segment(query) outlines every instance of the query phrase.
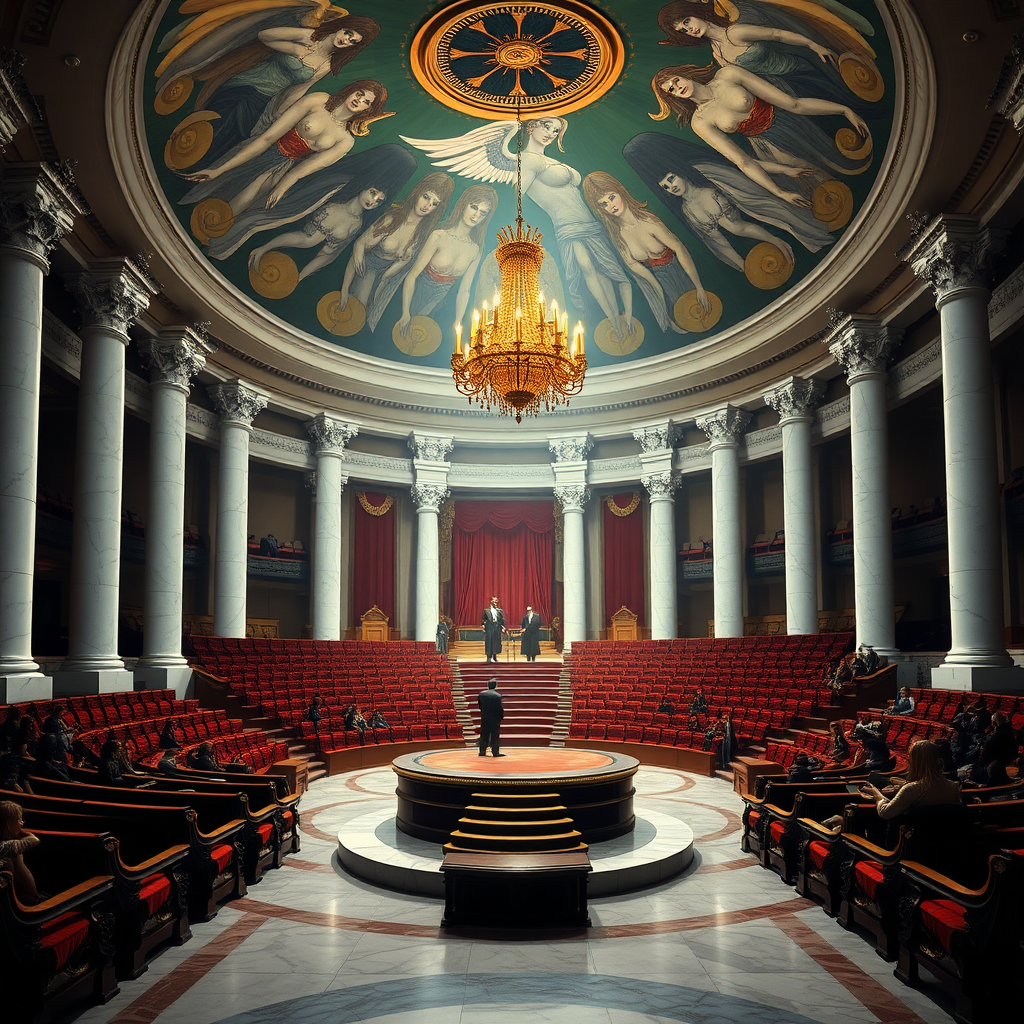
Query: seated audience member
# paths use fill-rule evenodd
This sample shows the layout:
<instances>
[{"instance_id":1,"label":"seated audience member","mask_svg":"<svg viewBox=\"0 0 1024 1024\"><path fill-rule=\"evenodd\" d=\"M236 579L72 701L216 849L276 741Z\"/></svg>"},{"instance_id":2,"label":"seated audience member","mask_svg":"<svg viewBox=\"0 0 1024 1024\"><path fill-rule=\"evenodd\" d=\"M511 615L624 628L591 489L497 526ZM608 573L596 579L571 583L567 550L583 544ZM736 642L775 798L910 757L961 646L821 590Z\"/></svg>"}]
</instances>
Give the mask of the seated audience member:
<instances>
[{"instance_id":1,"label":"seated audience member","mask_svg":"<svg viewBox=\"0 0 1024 1024\"><path fill-rule=\"evenodd\" d=\"M176 750L180 749L180 745L177 740L175 733L177 725L177 719L168 719L165 724L159 740L159 747L163 750Z\"/></svg>"},{"instance_id":2,"label":"seated audience member","mask_svg":"<svg viewBox=\"0 0 1024 1024\"><path fill-rule=\"evenodd\" d=\"M980 759L981 763L987 766L994 761L1004 766L1009 764L1017 758L1019 750L1018 741L1011 724L1006 715L997 711L992 716L989 730L981 750Z\"/></svg>"},{"instance_id":3,"label":"seated audience member","mask_svg":"<svg viewBox=\"0 0 1024 1024\"><path fill-rule=\"evenodd\" d=\"M944 737L932 741L938 750L940 760L942 764L942 772L943 776L951 781L957 781L956 765L950 741Z\"/></svg>"},{"instance_id":4,"label":"seated audience member","mask_svg":"<svg viewBox=\"0 0 1024 1024\"><path fill-rule=\"evenodd\" d=\"M100 749L99 764L97 769L101 785L122 786L127 785L121 773L121 743L116 740L107 740Z\"/></svg>"},{"instance_id":5,"label":"seated audience member","mask_svg":"<svg viewBox=\"0 0 1024 1024\"><path fill-rule=\"evenodd\" d=\"M917 704L911 695L908 687L904 686L899 689L899 694L890 707L885 713L889 715L908 716L913 714Z\"/></svg>"},{"instance_id":6,"label":"seated audience member","mask_svg":"<svg viewBox=\"0 0 1024 1024\"><path fill-rule=\"evenodd\" d=\"M864 767L870 771L883 771L892 769L894 760L885 738L882 723L876 722L869 723L857 722L850 734L850 738L859 743L864 751L865 757Z\"/></svg>"},{"instance_id":7,"label":"seated audience member","mask_svg":"<svg viewBox=\"0 0 1024 1024\"><path fill-rule=\"evenodd\" d=\"M882 660L873 647L866 645L861 645L859 652L864 664L865 670L868 675L872 674L882 666Z\"/></svg>"},{"instance_id":8,"label":"seated audience member","mask_svg":"<svg viewBox=\"0 0 1024 1024\"><path fill-rule=\"evenodd\" d=\"M55 702L51 707L51 712L43 724L43 733L56 737L60 748L61 754L65 756L71 752L71 746L75 729L67 724L63 716L65 705L61 702Z\"/></svg>"},{"instance_id":9,"label":"seated audience member","mask_svg":"<svg viewBox=\"0 0 1024 1024\"><path fill-rule=\"evenodd\" d=\"M75 767L89 767L98 770L100 765L100 758L91 750L81 740L76 738L72 742L72 762Z\"/></svg>"},{"instance_id":10,"label":"seated audience member","mask_svg":"<svg viewBox=\"0 0 1024 1024\"><path fill-rule=\"evenodd\" d=\"M224 767L220 763L216 756L215 750L212 743L208 742L202 742L198 748L194 758L193 767L202 771L223 771Z\"/></svg>"},{"instance_id":11,"label":"seated audience member","mask_svg":"<svg viewBox=\"0 0 1024 1024\"><path fill-rule=\"evenodd\" d=\"M830 760L833 764L840 765L846 763L850 757L850 747L840 721L833 721L830 725L830 746L828 755Z\"/></svg>"},{"instance_id":12,"label":"seated audience member","mask_svg":"<svg viewBox=\"0 0 1024 1024\"><path fill-rule=\"evenodd\" d=\"M704 692L703 686L698 686L697 691L689 706L689 715L694 716L706 714L708 710L708 706Z\"/></svg>"},{"instance_id":13,"label":"seated audience member","mask_svg":"<svg viewBox=\"0 0 1024 1024\"><path fill-rule=\"evenodd\" d=\"M390 726L383 714L379 709L374 709L370 717L368 725L372 729L390 729Z\"/></svg>"},{"instance_id":14,"label":"seated audience member","mask_svg":"<svg viewBox=\"0 0 1024 1024\"><path fill-rule=\"evenodd\" d=\"M983 697L979 695L974 704L971 705L968 710L972 715L974 719L976 732L984 732L988 727L991 721L992 715Z\"/></svg>"},{"instance_id":15,"label":"seated audience member","mask_svg":"<svg viewBox=\"0 0 1024 1024\"><path fill-rule=\"evenodd\" d=\"M25 792L24 779L28 772L30 766L34 766L34 760L28 756L25 742L16 737L13 748L0 756L0 788L10 791Z\"/></svg>"},{"instance_id":16,"label":"seated audience member","mask_svg":"<svg viewBox=\"0 0 1024 1024\"><path fill-rule=\"evenodd\" d=\"M348 704L344 710L344 730L357 730L362 734L367 727L366 719L355 704Z\"/></svg>"},{"instance_id":17,"label":"seated audience member","mask_svg":"<svg viewBox=\"0 0 1024 1024\"><path fill-rule=\"evenodd\" d=\"M58 737L52 733L46 733L38 742L36 754L36 772L45 777L62 781L72 781L69 773L64 750Z\"/></svg>"},{"instance_id":18,"label":"seated audience member","mask_svg":"<svg viewBox=\"0 0 1024 1024\"><path fill-rule=\"evenodd\" d=\"M0 801L0 870L12 872L15 894L23 904L35 904L38 900L38 894L33 875L24 864L23 853L40 844L38 837L23 829L23 812L20 805L12 801Z\"/></svg>"},{"instance_id":19,"label":"seated audience member","mask_svg":"<svg viewBox=\"0 0 1024 1024\"><path fill-rule=\"evenodd\" d=\"M8 708L4 722L0 726L0 753L11 750L14 739L17 734L22 715L21 709L17 705L13 705Z\"/></svg>"},{"instance_id":20,"label":"seated audience member","mask_svg":"<svg viewBox=\"0 0 1024 1024\"><path fill-rule=\"evenodd\" d=\"M813 772L820 770L823 764L817 757L812 757L805 752L799 752L796 757L787 774L787 781L799 783L812 782L814 778Z\"/></svg>"},{"instance_id":21,"label":"seated audience member","mask_svg":"<svg viewBox=\"0 0 1024 1024\"><path fill-rule=\"evenodd\" d=\"M960 785L944 778L937 748L929 740L917 740L910 749L904 783L891 798L886 796L875 786L869 782L862 782L859 788L861 794L866 799L874 801L880 818L888 820L915 809L942 804L960 804Z\"/></svg>"},{"instance_id":22,"label":"seated audience member","mask_svg":"<svg viewBox=\"0 0 1024 1024\"><path fill-rule=\"evenodd\" d=\"M971 752L976 749L975 738L975 724L973 716L966 709L958 712L951 721L952 735L950 743L954 766L958 769L968 764Z\"/></svg>"},{"instance_id":23,"label":"seated audience member","mask_svg":"<svg viewBox=\"0 0 1024 1024\"><path fill-rule=\"evenodd\" d=\"M674 705L669 702L666 695L662 695L661 700L657 709L657 713L670 715L674 714Z\"/></svg>"},{"instance_id":24,"label":"seated audience member","mask_svg":"<svg viewBox=\"0 0 1024 1024\"><path fill-rule=\"evenodd\" d=\"M169 749L164 751L157 765L157 770L165 774L172 775L179 774L180 769L177 763L177 752Z\"/></svg>"},{"instance_id":25,"label":"seated audience member","mask_svg":"<svg viewBox=\"0 0 1024 1024\"><path fill-rule=\"evenodd\" d=\"M35 757L39 737L39 730L35 720L32 716L27 714L22 716L13 746L19 748L24 747L28 757Z\"/></svg>"}]
</instances>

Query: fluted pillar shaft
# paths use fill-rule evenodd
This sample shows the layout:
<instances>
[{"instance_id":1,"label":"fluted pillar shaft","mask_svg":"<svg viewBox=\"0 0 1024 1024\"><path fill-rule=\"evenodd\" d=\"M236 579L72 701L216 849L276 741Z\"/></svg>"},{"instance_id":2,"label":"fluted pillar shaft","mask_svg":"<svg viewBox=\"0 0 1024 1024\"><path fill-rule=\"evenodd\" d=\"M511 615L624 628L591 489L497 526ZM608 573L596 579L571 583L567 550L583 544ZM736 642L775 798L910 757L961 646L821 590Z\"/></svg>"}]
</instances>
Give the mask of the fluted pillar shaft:
<instances>
[{"instance_id":1,"label":"fluted pillar shaft","mask_svg":"<svg viewBox=\"0 0 1024 1024\"><path fill-rule=\"evenodd\" d=\"M191 380L203 368L208 348L203 339L187 326L163 330L158 337L143 342L141 349L150 367L151 398L148 512L146 526L146 556L144 586L144 626L143 655L136 667L136 679L155 687L169 684L167 670L181 669L188 663L181 654L184 536L186 410Z\"/></svg>"},{"instance_id":2,"label":"fluted pillar shaft","mask_svg":"<svg viewBox=\"0 0 1024 1024\"><path fill-rule=\"evenodd\" d=\"M78 673L82 690L102 689L121 689L127 681L119 676L125 665L118 655L118 630L124 415L125 359L129 327L147 306L155 288L141 270L127 259L96 260L90 271L68 279L82 313L82 349L76 441L70 608L69 653L63 665L65 691L79 686L66 673ZM96 673L115 672L109 679L95 678ZM89 681L81 677L82 673L91 674Z\"/></svg>"},{"instance_id":3,"label":"fluted pillar shaft","mask_svg":"<svg viewBox=\"0 0 1024 1024\"><path fill-rule=\"evenodd\" d=\"M881 654L895 654L895 609L891 522L888 477L889 471L886 391L888 358L902 337L901 331L885 326L875 317L860 315L845 316L833 329L830 344L832 355L846 368L850 397L855 609L857 643L873 647Z\"/></svg>"},{"instance_id":4,"label":"fluted pillar shaft","mask_svg":"<svg viewBox=\"0 0 1024 1024\"><path fill-rule=\"evenodd\" d=\"M818 633L817 565L818 561L818 545L815 534L814 497L812 467L811 432L814 417L813 410L820 400L824 389L820 382L790 378L764 396L766 403L779 412L782 437L787 632L792 635Z\"/></svg>"},{"instance_id":5,"label":"fluted pillar shaft","mask_svg":"<svg viewBox=\"0 0 1024 1024\"><path fill-rule=\"evenodd\" d=\"M948 676L959 667L969 670L1007 670L1012 664L1004 639L1003 576L995 421L993 413L991 347L987 311L994 262L1005 246L1005 234L982 228L975 217L946 216L936 219L916 241L910 259L916 274L931 284L940 316L941 334L951 630L951 647L942 665ZM971 689L975 680L962 672L960 683ZM991 677L992 687L1002 687L1003 681Z\"/></svg>"},{"instance_id":6,"label":"fluted pillar shaft","mask_svg":"<svg viewBox=\"0 0 1024 1024\"><path fill-rule=\"evenodd\" d=\"M246 627L249 442L252 420L267 406L267 396L254 385L236 379L207 389L221 417L218 481L214 599L214 632L216 636L245 637Z\"/></svg>"},{"instance_id":7,"label":"fluted pillar shaft","mask_svg":"<svg viewBox=\"0 0 1024 1024\"><path fill-rule=\"evenodd\" d=\"M743 633L743 589L744 585L739 462L739 440L750 420L749 413L730 407L725 407L697 420L697 424L710 439L709 450L712 456L713 558L715 637L741 637Z\"/></svg>"},{"instance_id":8,"label":"fluted pillar shaft","mask_svg":"<svg viewBox=\"0 0 1024 1024\"><path fill-rule=\"evenodd\" d=\"M642 470L641 482L649 494L650 517L649 526L650 627L652 639L675 639L678 629L678 596L674 493L679 483L679 476L673 467L674 450L672 446L674 427L670 421L634 431L634 438L640 442L642 452L640 458Z\"/></svg>"},{"instance_id":9,"label":"fluted pillar shaft","mask_svg":"<svg viewBox=\"0 0 1024 1024\"><path fill-rule=\"evenodd\" d=\"M339 640L341 635L341 574L342 540L341 506L343 490L349 478L343 472L344 445L358 432L356 427L322 413L307 424L307 430L313 440L317 461L314 503L314 542L312 574L312 623L314 639Z\"/></svg>"},{"instance_id":10,"label":"fluted pillar shaft","mask_svg":"<svg viewBox=\"0 0 1024 1024\"><path fill-rule=\"evenodd\" d=\"M31 650L35 539L43 278L49 269L48 256L82 207L72 192L46 165L6 165L0 185L0 439L0 522L4 523L6 541L0 548L0 702L48 698L51 694L50 678L40 675Z\"/></svg>"},{"instance_id":11,"label":"fluted pillar shaft","mask_svg":"<svg viewBox=\"0 0 1024 1024\"><path fill-rule=\"evenodd\" d=\"M417 532L415 574L415 640L425 642L434 642L440 615L440 509L448 495L447 480L450 464L447 459L455 444L451 437L415 432L408 438L408 446L414 453L413 464L414 484L411 492L417 515Z\"/></svg>"},{"instance_id":12,"label":"fluted pillar shaft","mask_svg":"<svg viewBox=\"0 0 1024 1024\"><path fill-rule=\"evenodd\" d=\"M549 448L555 456L553 467L555 479L554 495L562 510L563 628L564 649L570 650L573 643L587 639L585 542L584 531L584 509L590 493L586 483L588 468L587 456L592 446L592 439L587 434L549 439Z\"/></svg>"}]
</instances>

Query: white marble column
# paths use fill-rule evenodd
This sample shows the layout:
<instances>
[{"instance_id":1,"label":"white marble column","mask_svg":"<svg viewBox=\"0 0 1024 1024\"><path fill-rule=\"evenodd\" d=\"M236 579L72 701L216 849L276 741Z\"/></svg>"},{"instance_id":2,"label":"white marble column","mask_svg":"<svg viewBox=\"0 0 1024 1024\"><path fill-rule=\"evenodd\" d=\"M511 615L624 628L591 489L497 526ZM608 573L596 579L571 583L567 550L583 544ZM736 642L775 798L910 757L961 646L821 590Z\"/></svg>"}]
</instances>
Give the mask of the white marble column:
<instances>
[{"instance_id":1,"label":"white marble column","mask_svg":"<svg viewBox=\"0 0 1024 1024\"><path fill-rule=\"evenodd\" d=\"M1005 247L1005 233L982 228L974 216L945 215L930 222L915 242L909 258L917 275L930 283L940 312L951 628L952 645L942 665L932 671L933 686L960 690L1024 689L1024 671L1015 668L1004 644L1003 574L995 420L993 403L991 345L987 312L994 263Z\"/></svg>"},{"instance_id":2,"label":"white marble column","mask_svg":"<svg viewBox=\"0 0 1024 1024\"><path fill-rule=\"evenodd\" d=\"M414 480L412 496L417 516L417 530L415 576L415 637L416 641L431 642L435 640L440 611L439 515L441 506L448 494L447 480L450 464L447 459L455 444L451 437L414 432L407 443L414 454L413 464Z\"/></svg>"},{"instance_id":3,"label":"white marble column","mask_svg":"<svg viewBox=\"0 0 1024 1024\"><path fill-rule=\"evenodd\" d=\"M54 681L55 691L63 694L109 692L131 689L134 681L118 655L119 593L124 417L125 359L129 328L145 309L156 289L144 271L129 259L112 258L94 261L88 272L70 276L67 283L77 298L82 317L82 348L76 442L70 607L69 653Z\"/></svg>"},{"instance_id":4,"label":"white marble column","mask_svg":"<svg viewBox=\"0 0 1024 1024\"><path fill-rule=\"evenodd\" d=\"M48 256L63 234L71 229L74 216L84 211L72 183L44 165L5 165L0 185L0 440L0 520L4 525L5 543L0 546L0 703L49 698L52 694L52 679L40 673L31 651L35 539L43 278L49 269Z\"/></svg>"},{"instance_id":5,"label":"white marble column","mask_svg":"<svg viewBox=\"0 0 1024 1024\"><path fill-rule=\"evenodd\" d=\"M586 604L586 575L583 512L590 493L586 485L588 463L587 455L593 443L588 434L549 439L549 447L556 457L553 467L556 483L553 496L561 503L563 519L563 627L564 649L571 650L572 643L587 639Z\"/></svg>"},{"instance_id":6,"label":"white marble column","mask_svg":"<svg viewBox=\"0 0 1024 1024\"><path fill-rule=\"evenodd\" d=\"M811 430L814 419L814 410L823 395L824 385L817 381L791 377L763 396L766 404L779 413L782 438L787 633L792 634L813 634L818 632L818 598L817 573L819 544L815 532L814 494L812 472Z\"/></svg>"},{"instance_id":7,"label":"white marble column","mask_svg":"<svg viewBox=\"0 0 1024 1024\"><path fill-rule=\"evenodd\" d=\"M343 472L344 446L358 433L358 427L322 413L305 425L313 441L317 461L314 503L314 533L312 579L312 626L314 639L339 640L341 635L341 570L342 534L341 500L348 477Z\"/></svg>"},{"instance_id":8,"label":"white marble column","mask_svg":"<svg viewBox=\"0 0 1024 1024\"><path fill-rule=\"evenodd\" d=\"M877 317L855 314L841 318L826 339L833 357L845 368L850 389L850 401L856 642L873 647L882 655L895 654L895 601L894 594L886 396L887 360L902 338L901 330L883 325Z\"/></svg>"},{"instance_id":9,"label":"white marble column","mask_svg":"<svg viewBox=\"0 0 1024 1024\"><path fill-rule=\"evenodd\" d=\"M678 598L674 495L679 483L679 473L673 469L674 450L672 446L673 425L668 422L634 431L633 437L641 444L642 483L648 493L650 506L649 557L649 619L652 639L675 639L678 631Z\"/></svg>"},{"instance_id":10,"label":"white marble column","mask_svg":"<svg viewBox=\"0 0 1024 1024\"><path fill-rule=\"evenodd\" d=\"M220 417L220 438L215 548L214 635L229 637L244 637L246 628L247 556L249 442L252 420L266 407L269 396L255 385L236 379L208 387L208 392Z\"/></svg>"},{"instance_id":11,"label":"white marble column","mask_svg":"<svg viewBox=\"0 0 1024 1024\"><path fill-rule=\"evenodd\" d=\"M739 447L740 439L750 421L750 414L729 405L697 419L697 425L709 438L712 457L713 561L715 637L743 637L744 555L741 522Z\"/></svg>"},{"instance_id":12,"label":"white marble column","mask_svg":"<svg viewBox=\"0 0 1024 1024\"><path fill-rule=\"evenodd\" d=\"M148 511L146 520L143 654L135 667L135 681L150 689L172 688L181 699L186 695L191 673L181 651L184 535L186 409L192 378L203 369L209 346L195 330L186 326L168 327L140 344L141 354L150 367L150 434Z\"/></svg>"}]
</instances>

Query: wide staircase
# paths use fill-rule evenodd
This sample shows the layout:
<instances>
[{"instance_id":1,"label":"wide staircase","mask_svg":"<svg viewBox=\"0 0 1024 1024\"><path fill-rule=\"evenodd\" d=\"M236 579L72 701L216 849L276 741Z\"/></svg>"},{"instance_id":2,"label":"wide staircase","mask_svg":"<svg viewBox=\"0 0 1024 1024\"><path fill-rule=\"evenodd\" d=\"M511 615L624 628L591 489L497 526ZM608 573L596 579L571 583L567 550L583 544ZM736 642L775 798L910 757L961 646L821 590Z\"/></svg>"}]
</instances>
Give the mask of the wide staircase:
<instances>
[{"instance_id":1,"label":"wide staircase","mask_svg":"<svg viewBox=\"0 0 1024 1024\"><path fill-rule=\"evenodd\" d=\"M472 794L472 800L443 849L448 852L507 854L580 852L588 849L561 799L560 793L505 793L485 791Z\"/></svg>"},{"instance_id":2,"label":"wide staircase","mask_svg":"<svg viewBox=\"0 0 1024 1024\"><path fill-rule=\"evenodd\" d=\"M475 695L487 687L488 677L497 676L498 688L503 696L504 717L500 732L502 746L549 746L559 708L559 679L562 669L561 662L511 663L489 664L485 662L462 662L459 666L469 712L475 730L474 741L479 735L480 715Z\"/></svg>"}]
</instances>

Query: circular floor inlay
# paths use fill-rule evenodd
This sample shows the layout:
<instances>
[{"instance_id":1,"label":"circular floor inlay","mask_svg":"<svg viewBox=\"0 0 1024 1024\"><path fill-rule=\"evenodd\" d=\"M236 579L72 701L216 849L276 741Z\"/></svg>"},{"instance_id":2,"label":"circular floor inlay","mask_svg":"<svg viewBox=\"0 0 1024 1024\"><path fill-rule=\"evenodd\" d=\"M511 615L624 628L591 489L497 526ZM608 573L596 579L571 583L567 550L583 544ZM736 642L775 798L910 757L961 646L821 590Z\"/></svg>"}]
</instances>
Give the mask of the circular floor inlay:
<instances>
[{"instance_id":1,"label":"circular floor inlay","mask_svg":"<svg viewBox=\"0 0 1024 1024\"><path fill-rule=\"evenodd\" d=\"M606 768L615 763L615 758L606 752L576 749L530 748L507 748L505 756L500 758L480 757L474 749L429 751L421 755L414 755L418 767L465 773L498 775L517 774L551 774L565 772L586 772Z\"/></svg>"}]
</instances>

